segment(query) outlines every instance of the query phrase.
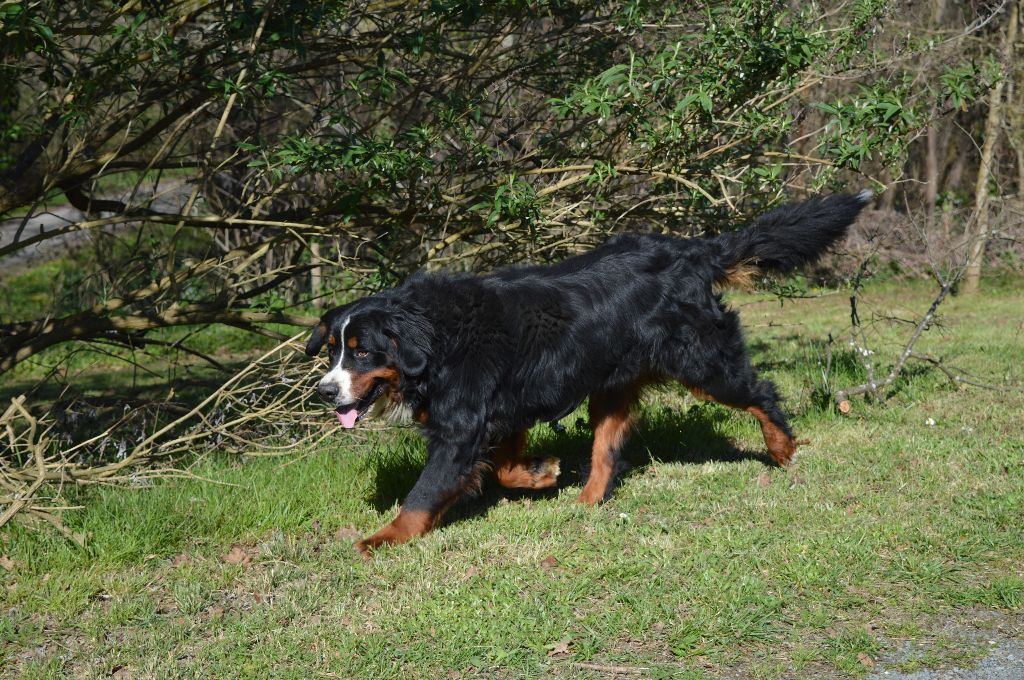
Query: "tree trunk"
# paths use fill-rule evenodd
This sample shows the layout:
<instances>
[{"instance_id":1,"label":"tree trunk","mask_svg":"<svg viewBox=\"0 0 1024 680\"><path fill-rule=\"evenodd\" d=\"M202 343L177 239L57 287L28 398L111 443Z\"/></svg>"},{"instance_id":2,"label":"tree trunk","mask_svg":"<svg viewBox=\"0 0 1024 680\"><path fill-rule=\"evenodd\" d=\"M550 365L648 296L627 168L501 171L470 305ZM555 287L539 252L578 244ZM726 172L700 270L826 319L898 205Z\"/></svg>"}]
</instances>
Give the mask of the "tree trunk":
<instances>
[{"instance_id":1,"label":"tree trunk","mask_svg":"<svg viewBox=\"0 0 1024 680\"><path fill-rule=\"evenodd\" d=\"M935 228L939 181L939 159L940 135L938 113L936 107L932 107L929 118L931 122L926 133L925 180L926 228L930 235ZM941 26L945 12L946 0L934 0L931 4L930 29L935 32Z\"/></svg>"},{"instance_id":2,"label":"tree trunk","mask_svg":"<svg viewBox=\"0 0 1024 680\"><path fill-rule=\"evenodd\" d=\"M1018 177L1018 186L1017 188L1018 200L1024 200L1024 146L1018 145L1016 150Z\"/></svg>"},{"instance_id":3,"label":"tree trunk","mask_svg":"<svg viewBox=\"0 0 1024 680\"><path fill-rule=\"evenodd\" d=\"M1008 111L1007 121L1008 137L1015 154L1017 175L1017 201L1024 201L1024 94L1024 89L1020 88L1018 83L1011 81L1008 86L1007 101L1012 103Z\"/></svg>"},{"instance_id":4,"label":"tree trunk","mask_svg":"<svg viewBox=\"0 0 1024 680\"><path fill-rule=\"evenodd\" d=\"M983 144L975 190L974 229L970 235L968 265L965 273L963 293L976 293L979 287L982 263L989 230L988 199L988 183L995 146L1001 128L1002 118L1002 96L1005 82L1012 74L1013 47L1016 40L1020 0L1015 0L1010 7L1006 33L1001 58L1003 69L1003 76L992 89L985 127Z\"/></svg>"},{"instance_id":5,"label":"tree trunk","mask_svg":"<svg viewBox=\"0 0 1024 680\"><path fill-rule=\"evenodd\" d=\"M927 131L926 138L925 183L926 228L929 234L933 233L935 222L935 212L937 203L939 178L938 165L938 143L937 114L933 108L931 115L932 122Z\"/></svg>"},{"instance_id":6,"label":"tree trunk","mask_svg":"<svg viewBox=\"0 0 1024 680\"><path fill-rule=\"evenodd\" d=\"M310 240L310 247L311 261L314 266L310 271L310 292L312 300L318 300L322 287L322 267L320 266L321 258L321 253L319 240L315 238Z\"/></svg>"},{"instance_id":7,"label":"tree trunk","mask_svg":"<svg viewBox=\"0 0 1024 680\"><path fill-rule=\"evenodd\" d=\"M881 211L890 212L894 210L897 186L893 181L894 175L893 171L886 167L881 170L880 174L880 178L884 183L886 188L878 196L876 205L876 209Z\"/></svg>"},{"instance_id":8,"label":"tree trunk","mask_svg":"<svg viewBox=\"0 0 1024 680\"><path fill-rule=\"evenodd\" d=\"M961 140L957 134L953 133L948 136L947 149L947 159L944 165L945 169L942 180L943 191L950 193L956 192L960 186L967 162L967 154L965 150L961 150ZM940 231L942 242L948 244L950 240L954 218L957 212L955 205L946 204L943 210L940 222Z\"/></svg>"}]
</instances>

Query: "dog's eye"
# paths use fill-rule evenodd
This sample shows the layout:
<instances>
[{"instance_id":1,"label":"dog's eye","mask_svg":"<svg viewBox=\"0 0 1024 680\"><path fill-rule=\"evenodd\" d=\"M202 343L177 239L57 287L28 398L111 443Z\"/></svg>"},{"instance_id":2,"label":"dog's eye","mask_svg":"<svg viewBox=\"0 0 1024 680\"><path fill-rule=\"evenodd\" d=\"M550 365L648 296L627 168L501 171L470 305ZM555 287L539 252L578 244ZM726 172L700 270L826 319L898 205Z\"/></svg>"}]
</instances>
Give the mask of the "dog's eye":
<instances>
[{"instance_id":1,"label":"dog's eye","mask_svg":"<svg viewBox=\"0 0 1024 680\"><path fill-rule=\"evenodd\" d=\"M356 358L366 358L369 354L369 352L365 350L356 350L354 353Z\"/></svg>"}]
</instances>

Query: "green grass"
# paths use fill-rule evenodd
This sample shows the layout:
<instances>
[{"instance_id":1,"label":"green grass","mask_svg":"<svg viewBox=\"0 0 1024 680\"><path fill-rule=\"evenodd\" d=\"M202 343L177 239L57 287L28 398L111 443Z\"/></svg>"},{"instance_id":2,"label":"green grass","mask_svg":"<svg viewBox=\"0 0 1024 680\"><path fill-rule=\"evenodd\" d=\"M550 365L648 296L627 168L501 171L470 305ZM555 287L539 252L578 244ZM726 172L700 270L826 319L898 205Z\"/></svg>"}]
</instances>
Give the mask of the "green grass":
<instances>
[{"instance_id":1,"label":"green grass","mask_svg":"<svg viewBox=\"0 0 1024 680\"><path fill-rule=\"evenodd\" d=\"M856 400L850 417L837 414L820 400L826 337L835 337L833 380L860 380L863 369L841 350L848 313L845 293L782 305L766 296L736 296L758 364L786 396L798 437L810 439L791 470L770 469L759 456L762 444L754 419L667 387L651 395L626 454L629 465L613 498L601 508L581 508L573 502L586 467L588 431L571 415L564 434L539 426L532 434L532 449L563 457L564 484L557 494L505 496L493 487L454 508L447 525L423 539L382 552L366 563L351 549L352 540L389 520L417 474L426 452L412 430L345 433L294 460L211 456L191 468L201 479L177 479L146 487L89 489L70 498L85 509L65 514L70 527L91 537L83 550L52 534L16 526L0 534L0 552L15 562L13 572L0 571L0 669L27 677L449 677L449 671L493 677L611 677L602 667L629 667L645 677L856 677L870 671L864 657L904 670L970 663L980 656L975 640L948 631L990 617L1019 617L1024 607L1024 436L1020 427L1022 392L955 388L935 369L916 365L892 387L887 402ZM993 281L978 299L951 298L918 347L988 383L1020 385L1024 338L1020 280ZM928 306L930 290L923 285L890 283L870 289L860 311L865 321L877 310L908 319ZM895 356L908 328L878 325L877 357Z\"/></svg>"}]
</instances>

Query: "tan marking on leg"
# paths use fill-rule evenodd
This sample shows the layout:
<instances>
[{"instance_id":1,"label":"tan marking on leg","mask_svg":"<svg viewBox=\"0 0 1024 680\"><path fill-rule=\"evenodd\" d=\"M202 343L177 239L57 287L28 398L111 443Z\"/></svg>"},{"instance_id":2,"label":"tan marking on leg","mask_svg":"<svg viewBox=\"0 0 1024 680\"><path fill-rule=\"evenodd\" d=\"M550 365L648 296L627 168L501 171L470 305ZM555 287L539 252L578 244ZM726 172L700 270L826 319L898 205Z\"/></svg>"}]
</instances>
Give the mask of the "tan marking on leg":
<instances>
[{"instance_id":1,"label":"tan marking on leg","mask_svg":"<svg viewBox=\"0 0 1024 680\"><path fill-rule=\"evenodd\" d=\"M779 465L784 467L790 463L796 450L796 442L774 423L763 410L757 407L750 407L745 409L752 414L759 420L767 449L775 462Z\"/></svg>"},{"instance_id":2,"label":"tan marking on leg","mask_svg":"<svg viewBox=\"0 0 1024 680\"><path fill-rule=\"evenodd\" d=\"M693 396L698 399L711 402L718 403L716 399L707 392L702 389L698 387L688 387L688 388Z\"/></svg>"},{"instance_id":3,"label":"tan marking on leg","mask_svg":"<svg viewBox=\"0 0 1024 680\"><path fill-rule=\"evenodd\" d=\"M774 423L763 410L757 407L747 407L744 409L757 418L761 426L763 436L769 453L778 465L785 466L790 463L795 452L798 443ZM716 403L721 403L700 387L687 387L696 398ZM723 404L735 408L743 408L730 404Z\"/></svg>"},{"instance_id":4,"label":"tan marking on leg","mask_svg":"<svg viewBox=\"0 0 1024 680\"><path fill-rule=\"evenodd\" d=\"M632 423L630 408L635 398L635 393L616 398L610 403L600 400L595 403L593 396L590 406L590 419L594 434L591 471L588 480L577 501L586 504L593 505L603 501L609 489L614 473L615 453L621 446Z\"/></svg>"},{"instance_id":5,"label":"tan marking on leg","mask_svg":"<svg viewBox=\"0 0 1024 680\"><path fill-rule=\"evenodd\" d=\"M560 470L559 459L551 457L538 462L535 458L525 457L526 435L525 430L501 442L492 452L491 457L496 478L501 485L507 488L541 489L555 487Z\"/></svg>"},{"instance_id":6,"label":"tan marking on leg","mask_svg":"<svg viewBox=\"0 0 1024 680\"><path fill-rule=\"evenodd\" d=\"M422 510L412 511L402 508L394 520L373 535L357 542L354 547L367 558L377 548L383 545L393 545L403 543L430 532L439 524L445 512L465 492L478 490L481 484L481 474L486 467L485 463L479 463L467 475L460 486L452 493L438 502L434 509L427 511Z\"/></svg>"},{"instance_id":7,"label":"tan marking on leg","mask_svg":"<svg viewBox=\"0 0 1024 680\"><path fill-rule=\"evenodd\" d=\"M375 549L383 545L393 545L408 542L411 538L426 534L433 528L440 517L440 513L432 513L424 511L407 511L403 509L393 521L371 536L361 540L355 544L356 549L365 556L369 556Z\"/></svg>"}]
</instances>

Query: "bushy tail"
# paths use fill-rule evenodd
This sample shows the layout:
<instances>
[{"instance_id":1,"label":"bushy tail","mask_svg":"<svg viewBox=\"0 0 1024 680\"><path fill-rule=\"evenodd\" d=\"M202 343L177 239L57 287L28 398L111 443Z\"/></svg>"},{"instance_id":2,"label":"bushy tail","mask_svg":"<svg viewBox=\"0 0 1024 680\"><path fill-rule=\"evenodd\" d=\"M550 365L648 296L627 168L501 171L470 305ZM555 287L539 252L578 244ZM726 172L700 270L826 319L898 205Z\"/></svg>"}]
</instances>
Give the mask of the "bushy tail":
<instances>
[{"instance_id":1,"label":"bushy tail","mask_svg":"<svg viewBox=\"0 0 1024 680\"><path fill-rule=\"evenodd\" d=\"M814 260L843 236L860 211L873 196L869 189L856 194L836 194L823 198L816 198L800 203L780 206L760 216L745 228L719 236L716 240L721 249L719 264L721 272L718 282L741 285L754 274L754 270L776 273L786 273Z\"/></svg>"}]
</instances>

